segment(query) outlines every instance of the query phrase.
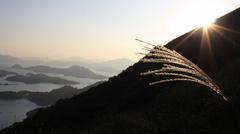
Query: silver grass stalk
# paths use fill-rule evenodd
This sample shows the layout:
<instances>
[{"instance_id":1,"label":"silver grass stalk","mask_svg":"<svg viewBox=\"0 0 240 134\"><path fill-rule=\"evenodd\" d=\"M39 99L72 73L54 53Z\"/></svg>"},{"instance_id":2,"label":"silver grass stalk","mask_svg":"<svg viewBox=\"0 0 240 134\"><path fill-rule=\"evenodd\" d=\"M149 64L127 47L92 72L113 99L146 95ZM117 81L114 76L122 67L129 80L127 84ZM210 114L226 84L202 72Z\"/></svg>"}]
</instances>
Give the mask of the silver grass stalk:
<instances>
[{"instance_id":1,"label":"silver grass stalk","mask_svg":"<svg viewBox=\"0 0 240 134\"><path fill-rule=\"evenodd\" d=\"M149 53L139 53L144 55L146 56L140 60L146 63L159 63L163 66L159 69L155 70L150 70L140 74L143 75L148 75L153 74L157 76L174 76L175 78L164 79L150 83L150 85L161 84L161 83L179 81L188 81L197 83L206 86L210 88L218 94L222 96L224 100L228 101L228 98L222 93L220 88L219 87L205 72L192 62L177 52L173 50L171 50L163 46L158 45L158 46L148 43L138 39L135 39L138 41L147 44L151 46L154 46L154 48L146 47L143 49L149 51Z\"/></svg>"}]
</instances>

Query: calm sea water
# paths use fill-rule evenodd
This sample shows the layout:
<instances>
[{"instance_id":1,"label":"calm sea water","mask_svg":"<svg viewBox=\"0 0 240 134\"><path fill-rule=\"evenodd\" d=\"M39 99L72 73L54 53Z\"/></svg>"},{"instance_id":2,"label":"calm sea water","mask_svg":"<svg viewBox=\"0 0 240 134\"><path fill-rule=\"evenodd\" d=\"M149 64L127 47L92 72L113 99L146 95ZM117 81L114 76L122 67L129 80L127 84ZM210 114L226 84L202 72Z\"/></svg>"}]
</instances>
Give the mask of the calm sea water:
<instances>
[{"instance_id":1,"label":"calm sea water","mask_svg":"<svg viewBox=\"0 0 240 134\"><path fill-rule=\"evenodd\" d=\"M2 129L8 126L14 124L12 123L17 122L21 121L26 118L26 113L29 111L39 107L37 104L36 106L36 104L24 99L19 99L21 100L7 100L9 101L4 100L0 100L0 129Z\"/></svg>"}]
</instances>

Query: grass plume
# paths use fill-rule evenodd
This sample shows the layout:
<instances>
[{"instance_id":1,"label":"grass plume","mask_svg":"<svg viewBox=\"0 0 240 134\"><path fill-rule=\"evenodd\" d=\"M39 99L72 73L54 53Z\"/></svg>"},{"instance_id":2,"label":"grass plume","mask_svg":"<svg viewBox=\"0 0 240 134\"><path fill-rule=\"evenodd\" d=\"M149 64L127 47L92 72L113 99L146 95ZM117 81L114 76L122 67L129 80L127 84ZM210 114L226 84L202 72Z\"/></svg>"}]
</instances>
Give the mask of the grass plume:
<instances>
[{"instance_id":1,"label":"grass plume","mask_svg":"<svg viewBox=\"0 0 240 134\"><path fill-rule=\"evenodd\" d=\"M153 74L157 76L170 76L174 78L170 78L159 80L160 81L151 82L150 85L161 84L161 83L179 81L188 81L197 83L206 86L210 88L218 94L222 96L224 100L228 101L228 99L221 91L221 90L217 84L200 68L192 62L177 52L173 50L171 50L163 46L157 45L157 46L147 42L137 39L136 40L143 43L154 47L155 48L145 47L143 49L149 51L149 53L139 53L144 55L146 56L140 60L146 63L159 63L161 64L161 68L156 70L151 70L147 72L141 73L141 75L148 75Z\"/></svg>"}]
</instances>

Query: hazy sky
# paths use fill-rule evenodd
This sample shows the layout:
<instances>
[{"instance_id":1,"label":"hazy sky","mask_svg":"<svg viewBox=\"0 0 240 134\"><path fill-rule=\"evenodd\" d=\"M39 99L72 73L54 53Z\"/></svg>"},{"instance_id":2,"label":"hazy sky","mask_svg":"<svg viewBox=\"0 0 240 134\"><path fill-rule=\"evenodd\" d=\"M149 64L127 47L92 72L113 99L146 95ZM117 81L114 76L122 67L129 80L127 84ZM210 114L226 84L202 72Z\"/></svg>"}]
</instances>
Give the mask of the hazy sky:
<instances>
[{"instance_id":1,"label":"hazy sky","mask_svg":"<svg viewBox=\"0 0 240 134\"><path fill-rule=\"evenodd\" d=\"M105 60L117 58L128 58L134 60L139 58L135 53L141 51L141 44L133 40L137 38L158 44L165 44L178 36L200 25L235 9L240 6L240 0L0 0L0 54L4 54L21 57L40 57L56 59L74 57L80 57L88 59L101 59Z\"/></svg>"}]
</instances>

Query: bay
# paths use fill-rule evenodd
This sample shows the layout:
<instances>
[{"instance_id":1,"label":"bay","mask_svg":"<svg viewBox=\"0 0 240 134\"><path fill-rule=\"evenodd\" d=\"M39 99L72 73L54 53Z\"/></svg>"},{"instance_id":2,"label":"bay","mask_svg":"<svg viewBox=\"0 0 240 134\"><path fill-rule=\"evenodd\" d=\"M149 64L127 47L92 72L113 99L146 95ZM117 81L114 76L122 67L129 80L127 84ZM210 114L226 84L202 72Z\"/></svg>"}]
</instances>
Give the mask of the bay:
<instances>
[{"instance_id":1,"label":"bay","mask_svg":"<svg viewBox=\"0 0 240 134\"><path fill-rule=\"evenodd\" d=\"M26 117L26 113L29 111L37 108L41 106L36 105L36 104L24 99L20 99L18 100L0 100L0 129L2 129L8 126L13 124L14 122L18 122L24 120Z\"/></svg>"}]
</instances>

